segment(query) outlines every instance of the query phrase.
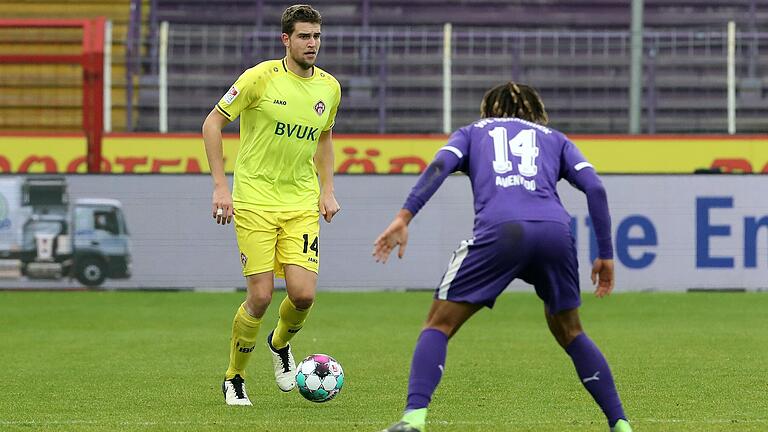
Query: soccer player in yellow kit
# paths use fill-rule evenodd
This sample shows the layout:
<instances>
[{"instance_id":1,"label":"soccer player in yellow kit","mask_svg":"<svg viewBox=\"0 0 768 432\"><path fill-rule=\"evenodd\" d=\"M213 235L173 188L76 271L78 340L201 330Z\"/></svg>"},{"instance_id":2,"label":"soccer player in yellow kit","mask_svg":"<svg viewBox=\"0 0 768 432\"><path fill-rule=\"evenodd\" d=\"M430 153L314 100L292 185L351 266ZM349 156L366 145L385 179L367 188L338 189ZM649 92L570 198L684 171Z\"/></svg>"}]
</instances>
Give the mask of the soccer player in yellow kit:
<instances>
[{"instance_id":1,"label":"soccer player in yellow kit","mask_svg":"<svg viewBox=\"0 0 768 432\"><path fill-rule=\"evenodd\" d=\"M278 325L267 337L267 345L272 355L277 385L284 392L294 388L295 363L288 341L301 329L314 302L319 262L319 219L321 215L328 223L340 209L334 195L332 129L341 96L340 85L334 77L314 65L320 46L321 15L309 5L295 5L286 9L282 17L282 41L286 48L284 59L265 61L244 72L210 112L203 125L204 142L214 184L212 213L216 223L224 225L234 220L243 273L247 281L247 297L235 314L232 330L229 364L222 387L226 404L231 405L251 405L244 386L246 364L255 346L262 318L271 301L275 276L285 278L287 295L280 305ZM233 194L229 192L224 170L221 128L240 116L240 144L234 175Z\"/></svg>"}]
</instances>

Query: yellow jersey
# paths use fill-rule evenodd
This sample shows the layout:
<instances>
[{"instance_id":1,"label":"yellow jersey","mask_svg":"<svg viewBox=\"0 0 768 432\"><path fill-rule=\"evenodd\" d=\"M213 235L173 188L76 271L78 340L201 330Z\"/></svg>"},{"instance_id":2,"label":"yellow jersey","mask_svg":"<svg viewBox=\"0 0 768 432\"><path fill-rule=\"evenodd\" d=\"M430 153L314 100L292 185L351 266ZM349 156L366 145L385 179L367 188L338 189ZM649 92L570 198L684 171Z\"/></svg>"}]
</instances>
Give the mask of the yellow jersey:
<instances>
[{"instance_id":1,"label":"yellow jersey","mask_svg":"<svg viewBox=\"0 0 768 432\"><path fill-rule=\"evenodd\" d=\"M303 210L318 210L319 187L316 169L313 160L321 133L333 127L341 96L340 85L334 77L318 67L314 67L313 75L308 78L299 77L287 68L286 59L263 62L245 71L216 105L216 109L230 121L240 117L240 143L234 172L233 201L234 207L278 211Z\"/></svg>"}]
</instances>

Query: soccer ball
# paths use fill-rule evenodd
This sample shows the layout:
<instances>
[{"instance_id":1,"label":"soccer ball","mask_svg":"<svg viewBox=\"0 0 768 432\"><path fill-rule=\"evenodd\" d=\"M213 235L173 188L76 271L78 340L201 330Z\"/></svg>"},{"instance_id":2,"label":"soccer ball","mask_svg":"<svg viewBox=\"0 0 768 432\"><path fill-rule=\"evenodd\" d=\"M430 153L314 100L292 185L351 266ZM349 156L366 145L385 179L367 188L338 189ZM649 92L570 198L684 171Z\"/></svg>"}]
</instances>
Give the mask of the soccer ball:
<instances>
[{"instance_id":1,"label":"soccer ball","mask_svg":"<svg viewBox=\"0 0 768 432\"><path fill-rule=\"evenodd\" d=\"M335 359L328 355L324 354L312 354L300 362L297 366L297 372L295 378L299 393L305 398L310 401L319 403L328 401L332 399L338 394L342 387L344 382L344 373L341 366Z\"/></svg>"}]
</instances>

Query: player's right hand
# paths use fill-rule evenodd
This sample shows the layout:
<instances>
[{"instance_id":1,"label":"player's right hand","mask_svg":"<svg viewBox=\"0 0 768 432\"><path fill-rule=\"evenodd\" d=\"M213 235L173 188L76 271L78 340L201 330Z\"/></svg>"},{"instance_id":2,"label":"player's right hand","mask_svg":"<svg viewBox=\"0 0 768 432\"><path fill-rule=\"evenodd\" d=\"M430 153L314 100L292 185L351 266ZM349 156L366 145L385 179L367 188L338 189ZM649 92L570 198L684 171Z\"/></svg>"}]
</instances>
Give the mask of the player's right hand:
<instances>
[{"instance_id":1,"label":"player's right hand","mask_svg":"<svg viewBox=\"0 0 768 432\"><path fill-rule=\"evenodd\" d=\"M396 217L391 223L377 238L374 243L374 248L372 254L377 262L386 263L387 259L394 248L399 245L398 258L403 258L408 240L408 229L406 221L400 217Z\"/></svg>"},{"instance_id":2,"label":"player's right hand","mask_svg":"<svg viewBox=\"0 0 768 432\"><path fill-rule=\"evenodd\" d=\"M610 294L613 290L615 281L614 278L614 261L611 259L602 259L598 258L594 260L591 276L592 283L597 285L595 292L595 295L600 298Z\"/></svg>"},{"instance_id":3,"label":"player's right hand","mask_svg":"<svg viewBox=\"0 0 768 432\"><path fill-rule=\"evenodd\" d=\"M222 225L231 223L234 212L232 196L227 186L225 185L214 187L212 202L212 215L217 224L221 224Z\"/></svg>"}]
</instances>

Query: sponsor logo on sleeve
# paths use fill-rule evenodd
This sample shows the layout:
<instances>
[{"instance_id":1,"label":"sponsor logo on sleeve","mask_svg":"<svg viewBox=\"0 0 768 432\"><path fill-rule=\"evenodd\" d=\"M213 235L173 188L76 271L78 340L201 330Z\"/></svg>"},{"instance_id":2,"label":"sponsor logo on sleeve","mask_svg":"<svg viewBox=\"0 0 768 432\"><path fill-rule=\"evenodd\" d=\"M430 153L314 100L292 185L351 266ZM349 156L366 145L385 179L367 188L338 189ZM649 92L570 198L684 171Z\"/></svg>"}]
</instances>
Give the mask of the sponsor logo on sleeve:
<instances>
[{"instance_id":1,"label":"sponsor logo on sleeve","mask_svg":"<svg viewBox=\"0 0 768 432\"><path fill-rule=\"evenodd\" d=\"M233 85L223 97L223 99L227 104L231 104L236 98L239 94L239 90Z\"/></svg>"}]
</instances>

